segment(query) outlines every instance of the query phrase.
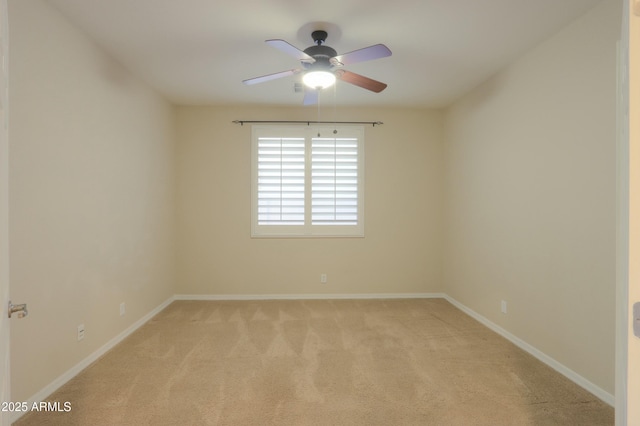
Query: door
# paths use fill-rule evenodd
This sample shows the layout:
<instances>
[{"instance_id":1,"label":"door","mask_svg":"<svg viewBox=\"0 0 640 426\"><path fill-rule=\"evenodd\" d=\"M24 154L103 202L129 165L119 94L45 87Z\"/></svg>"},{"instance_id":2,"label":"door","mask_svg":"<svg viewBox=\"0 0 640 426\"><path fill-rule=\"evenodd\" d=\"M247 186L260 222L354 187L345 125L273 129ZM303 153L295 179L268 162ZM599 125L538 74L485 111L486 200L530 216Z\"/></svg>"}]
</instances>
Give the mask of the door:
<instances>
[{"instance_id":1,"label":"door","mask_svg":"<svg viewBox=\"0 0 640 426\"><path fill-rule=\"evenodd\" d=\"M640 366L640 337L634 334L633 325L633 305L640 301L640 0L632 0L627 3L628 33L628 103L629 107L628 114L629 168L629 269L627 296L627 318L626 327L627 331L626 388L626 409L627 415L626 422L630 425L640 425Z\"/></svg>"},{"instance_id":2,"label":"door","mask_svg":"<svg viewBox=\"0 0 640 426\"><path fill-rule=\"evenodd\" d=\"M7 0L0 0L0 404L11 401L10 396L10 370L9 347L9 318L8 314L9 304L9 242L8 219L8 164L8 77L8 31ZM0 425L10 425L9 411L5 410L0 410Z\"/></svg>"}]
</instances>

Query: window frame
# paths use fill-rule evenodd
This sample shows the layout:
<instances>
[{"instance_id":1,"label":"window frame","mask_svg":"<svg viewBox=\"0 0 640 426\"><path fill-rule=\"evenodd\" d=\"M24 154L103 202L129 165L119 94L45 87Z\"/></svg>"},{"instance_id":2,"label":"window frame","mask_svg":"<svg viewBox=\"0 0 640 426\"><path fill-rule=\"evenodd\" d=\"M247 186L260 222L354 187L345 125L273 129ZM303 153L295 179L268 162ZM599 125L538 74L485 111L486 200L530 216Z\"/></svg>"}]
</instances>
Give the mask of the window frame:
<instances>
[{"instance_id":1,"label":"window frame","mask_svg":"<svg viewBox=\"0 0 640 426\"><path fill-rule=\"evenodd\" d=\"M251 148L251 238L302 238L333 237L360 238L364 237L364 126L358 125L318 125L308 126L275 124L271 125L252 125ZM264 225L258 223L258 142L260 138L289 138L292 137L304 138L305 151L304 172L304 225ZM357 223L353 225L341 225L313 224L311 215L312 211L312 155L311 148L312 140L319 136L323 138L332 137L357 138L357 144L357 203Z\"/></svg>"}]
</instances>

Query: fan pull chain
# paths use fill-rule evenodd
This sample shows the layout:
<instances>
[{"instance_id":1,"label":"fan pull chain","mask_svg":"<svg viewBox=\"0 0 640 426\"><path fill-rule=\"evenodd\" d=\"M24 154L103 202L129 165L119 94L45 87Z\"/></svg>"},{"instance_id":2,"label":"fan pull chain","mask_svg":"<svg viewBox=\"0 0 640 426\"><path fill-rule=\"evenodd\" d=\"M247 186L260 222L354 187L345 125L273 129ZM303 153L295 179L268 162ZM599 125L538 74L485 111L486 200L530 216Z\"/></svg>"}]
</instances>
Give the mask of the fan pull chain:
<instances>
[{"instance_id":1,"label":"fan pull chain","mask_svg":"<svg viewBox=\"0 0 640 426\"><path fill-rule=\"evenodd\" d=\"M317 98L317 121L320 122L320 97L321 89L319 88L317 88L318 97ZM317 136L319 137L321 136L320 131L320 127L318 127L318 131Z\"/></svg>"},{"instance_id":2,"label":"fan pull chain","mask_svg":"<svg viewBox=\"0 0 640 426\"><path fill-rule=\"evenodd\" d=\"M337 123L336 125L337 119L337 109L336 104L337 106L336 98L337 88L336 90L336 86L334 83L333 90L333 94L334 100L333 98L334 103L333 107L334 111L334 128L333 133L334 135L337 134Z\"/></svg>"}]
</instances>

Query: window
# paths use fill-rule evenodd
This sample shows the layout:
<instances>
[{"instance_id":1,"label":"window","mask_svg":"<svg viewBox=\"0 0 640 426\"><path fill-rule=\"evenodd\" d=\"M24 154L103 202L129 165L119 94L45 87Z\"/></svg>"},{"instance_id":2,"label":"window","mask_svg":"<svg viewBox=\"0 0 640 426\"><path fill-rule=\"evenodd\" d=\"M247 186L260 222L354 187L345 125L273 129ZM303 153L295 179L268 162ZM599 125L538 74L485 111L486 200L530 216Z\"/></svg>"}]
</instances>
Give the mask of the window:
<instances>
[{"instance_id":1,"label":"window","mask_svg":"<svg viewBox=\"0 0 640 426\"><path fill-rule=\"evenodd\" d=\"M363 155L363 126L338 127L298 126L275 126L253 126L252 131L252 237L363 236L363 178L364 174Z\"/></svg>"}]
</instances>

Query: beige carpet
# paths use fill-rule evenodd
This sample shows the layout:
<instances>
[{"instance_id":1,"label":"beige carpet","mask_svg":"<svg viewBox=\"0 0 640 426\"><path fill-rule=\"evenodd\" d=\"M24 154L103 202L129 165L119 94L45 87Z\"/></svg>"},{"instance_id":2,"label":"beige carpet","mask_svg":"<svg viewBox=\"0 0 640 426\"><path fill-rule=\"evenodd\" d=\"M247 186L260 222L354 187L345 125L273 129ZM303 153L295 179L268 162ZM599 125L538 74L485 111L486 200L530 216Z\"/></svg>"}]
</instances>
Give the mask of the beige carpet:
<instances>
[{"instance_id":1,"label":"beige carpet","mask_svg":"<svg viewBox=\"0 0 640 426\"><path fill-rule=\"evenodd\" d=\"M27 413L16 425L431 425L614 425L614 409L441 299L406 300L202 301L176 301L136 332L49 397L49 401L70 402L73 409L67 413Z\"/></svg>"}]
</instances>

